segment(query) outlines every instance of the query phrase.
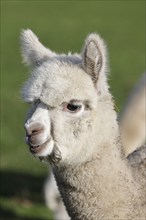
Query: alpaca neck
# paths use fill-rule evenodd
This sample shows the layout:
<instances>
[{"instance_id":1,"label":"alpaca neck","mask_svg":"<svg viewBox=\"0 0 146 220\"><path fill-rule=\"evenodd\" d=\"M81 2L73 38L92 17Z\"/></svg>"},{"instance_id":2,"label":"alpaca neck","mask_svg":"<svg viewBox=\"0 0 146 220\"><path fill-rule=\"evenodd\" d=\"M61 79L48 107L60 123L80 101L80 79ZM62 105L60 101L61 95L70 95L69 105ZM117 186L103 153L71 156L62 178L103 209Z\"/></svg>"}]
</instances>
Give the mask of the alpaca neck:
<instances>
[{"instance_id":1,"label":"alpaca neck","mask_svg":"<svg viewBox=\"0 0 146 220\"><path fill-rule=\"evenodd\" d=\"M72 219L96 219L92 216L99 218L104 215L106 209L111 208L114 204L115 200L112 201L112 199L122 192L123 196L127 194L127 191L122 191L119 181L116 181L120 178L124 186L128 182L130 178L127 174L125 176L125 170L126 165L122 163L122 160L119 161L119 154L115 155L115 157L111 154L107 152L105 155L101 156L98 152L91 160L77 166L73 165L54 167L54 172L59 189L64 201L66 207ZM117 207L124 200L120 199L119 202L117 199ZM108 199L105 198L110 198L110 202ZM112 214L110 218L113 218ZM121 218L126 216L122 216L122 213Z\"/></svg>"}]
</instances>

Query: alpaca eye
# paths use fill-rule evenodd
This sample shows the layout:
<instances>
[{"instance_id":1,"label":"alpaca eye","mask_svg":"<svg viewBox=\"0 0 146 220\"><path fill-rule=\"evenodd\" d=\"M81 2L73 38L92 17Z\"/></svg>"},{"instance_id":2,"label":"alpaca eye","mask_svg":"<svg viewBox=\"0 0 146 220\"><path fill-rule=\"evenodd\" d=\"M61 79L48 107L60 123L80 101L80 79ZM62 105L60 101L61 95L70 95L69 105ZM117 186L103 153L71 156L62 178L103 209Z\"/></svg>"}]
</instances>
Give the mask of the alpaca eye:
<instances>
[{"instance_id":1,"label":"alpaca eye","mask_svg":"<svg viewBox=\"0 0 146 220\"><path fill-rule=\"evenodd\" d=\"M68 111L72 112L76 112L80 110L82 106L78 104L68 103L66 107Z\"/></svg>"}]
</instances>

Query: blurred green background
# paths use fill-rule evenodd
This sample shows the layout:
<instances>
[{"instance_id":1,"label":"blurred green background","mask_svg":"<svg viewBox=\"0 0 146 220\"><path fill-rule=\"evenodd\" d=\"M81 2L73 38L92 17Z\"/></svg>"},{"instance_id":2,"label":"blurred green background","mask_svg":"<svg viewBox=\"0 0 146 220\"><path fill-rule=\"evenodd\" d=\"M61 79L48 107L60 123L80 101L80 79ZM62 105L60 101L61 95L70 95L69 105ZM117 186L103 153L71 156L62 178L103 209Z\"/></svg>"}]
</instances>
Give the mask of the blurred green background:
<instances>
[{"instance_id":1,"label":"blurred green background","mask_svg":"<svg viewBox=\"0 0 146 220\"><path fill-rule=\"evenodd\" d=\"M109 83L116 102L117 109L121 109L126 98L134 85L145 70L145 1L141 0L134 0L112 1L108 0L98 1L47 1L27 0L25 1L1 0L1 164L0 191L1 201L0 219L51 219L51 212L44 206L43 191L43 184L48 171L47 165L43 164L32 158L28 151L27 147L24 143L24 134L23 125L25 118L27 107L21 100L20 93L20 89L28 74L27 68L22 65L22 60L20 54L19 37L21 29L30 28L35 32L46 46L57 52L65 52L69 51L76 52L80 52L85 38L90 32L98 32L105 40L108 46L110 69Z\"/></svg>"}]
</instances>

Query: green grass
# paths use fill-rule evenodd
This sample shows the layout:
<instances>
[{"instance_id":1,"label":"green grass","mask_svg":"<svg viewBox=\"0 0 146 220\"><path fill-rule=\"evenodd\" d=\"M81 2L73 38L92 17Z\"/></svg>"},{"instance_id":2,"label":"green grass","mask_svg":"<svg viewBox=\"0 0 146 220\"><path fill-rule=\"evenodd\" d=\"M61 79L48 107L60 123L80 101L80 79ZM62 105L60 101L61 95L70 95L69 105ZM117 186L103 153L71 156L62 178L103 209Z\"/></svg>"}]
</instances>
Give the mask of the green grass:
<instances>
[{"instance_id":1,"label":"green grass","mask_svg":"<svg viewBox=\"0 0 146 220\"><path fill-rule=\"evenodd\" d=\"M42 184L44 181L44 176L40 175L39 176L35 175L32 172L31 174L19 172L11 171L6 170L8 171L3 170L0 175L1 181L1 186L0 190L1 200L0 198L1 206L0 211L1 215L2 215L0 219L26 219L24 220L31 219L39 220L42 219L49 219L49 215L51 218L51 212L44 207L43 191Z\"/></svg>"},{"instance_id":2,"label":"green grass","mask_svg":"<svg viewBox=\"0 0 146 220\"><path fill-rule=\"evenodd\" d=\"M44 44L53 50L60 52L65 52L69 51L76 52L80 52L85 36L92 32L98 32L104 38L108 45L110 64L110 71L109 82L111 86L111 90L115 98L117 108L121 109L124 102L131 89L145 69L145 1L140 0L114 1L107 0L99 1L46 1L28 0L24 1L2 0L1 3L1 174L1 215L0 219L47 219L51 218L51 214L44 205L42 190L44 179L47 173L47 166L42 164L31 157L24 142L24 132L23 127L27 106L21 101L20 92L21 87L28 74L28 70L22 64L19 45L19 35L22 28L31 28L39 37Z\"/></svg>"}]
</instances>

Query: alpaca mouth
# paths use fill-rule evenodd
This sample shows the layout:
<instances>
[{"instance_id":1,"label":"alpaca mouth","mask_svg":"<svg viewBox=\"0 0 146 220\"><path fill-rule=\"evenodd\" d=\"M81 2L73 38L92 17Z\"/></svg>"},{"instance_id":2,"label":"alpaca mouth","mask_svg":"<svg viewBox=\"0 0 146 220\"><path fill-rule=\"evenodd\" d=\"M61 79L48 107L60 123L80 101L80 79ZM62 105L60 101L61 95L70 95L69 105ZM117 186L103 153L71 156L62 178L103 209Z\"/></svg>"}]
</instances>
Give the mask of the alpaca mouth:
<instances>
[{"instance_id":1,"label":"alpaca mouth","mask_svg":"<svg viewBox=\"0 0 146 220\"><path fill-rule=\"evenodd\" d=\"M60 151L56 143L51 139L48 140L42 144L41 144L37 146L33 146L30 144L29 143L30 151L33 155L38 157L40 160L41 161L46 162L50 161L55 164L56 163L58 163L62 158L61 152Z\"/></svg>"},{"instance_id":2,"label":"alpaca mouth","mask_svg":"<svg viewBox=\"0 0 146 220\"><path fill-rule=\"evenodd\" d=\"M29 145L29 149L31 153L35 156L47 156L51 154L53 149L53 145L54 145L52 140L50 139L48 139L48 140L41 144L36 146L34 146L30 144Z\"/></svg>"},{"instance_id":3,"label":"alpaca mouth","mask_svg":"<svg viewBox=\"0 0 146 220\"><path fill-rule=\"evenodd\" d=\"M29 146L30 148L30 152L34 154L38 153L43 150L46 146L48 142L47 140L45 143L44 141L44 143L40 145L34 146L30 144Z\"/></svg>"}]
</instances>

